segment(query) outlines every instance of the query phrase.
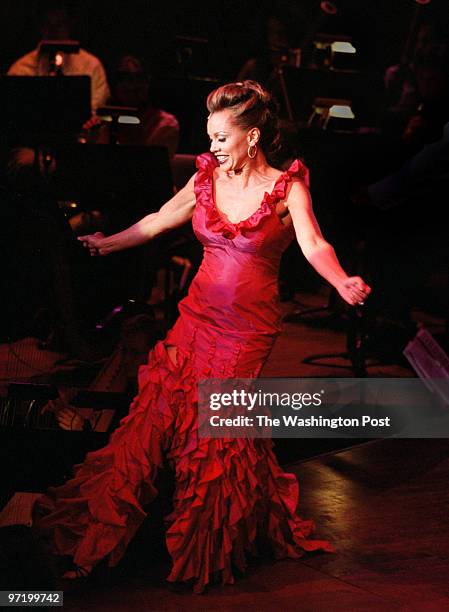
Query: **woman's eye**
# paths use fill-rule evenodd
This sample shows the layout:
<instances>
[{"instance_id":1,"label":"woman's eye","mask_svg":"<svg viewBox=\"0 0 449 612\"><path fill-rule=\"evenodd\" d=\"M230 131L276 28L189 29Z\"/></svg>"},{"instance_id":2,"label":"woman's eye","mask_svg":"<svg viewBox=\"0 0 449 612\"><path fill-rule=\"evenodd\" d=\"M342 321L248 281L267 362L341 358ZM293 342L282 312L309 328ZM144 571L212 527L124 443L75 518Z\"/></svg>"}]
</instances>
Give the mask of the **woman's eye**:
<instances>
[{"instance_id":1,"label":"woman's eye","mask_svg":"<svg viewBox=\"0 0 449 612\"><path fill-rule=\"evenodd\" d=\"M219 138L218 141L220 142L224 142L227 140L224 138Z\"/></svg>"}]
</instances>

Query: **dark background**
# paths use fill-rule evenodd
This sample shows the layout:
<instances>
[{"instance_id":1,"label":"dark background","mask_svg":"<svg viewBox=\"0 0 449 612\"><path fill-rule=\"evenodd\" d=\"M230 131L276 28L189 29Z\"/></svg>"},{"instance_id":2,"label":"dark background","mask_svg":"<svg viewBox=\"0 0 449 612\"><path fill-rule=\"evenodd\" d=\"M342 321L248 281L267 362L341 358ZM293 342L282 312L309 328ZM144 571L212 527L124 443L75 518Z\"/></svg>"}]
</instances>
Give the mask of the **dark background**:
<instances>
[{"instance_id":1,"label":"dark background","mask_svg":"<svg viewBox=\"0 0 449 612\"><path fill-rule=\"evenodd\" d=\"M319 0L280 1L274 2L263 0L243 2L239 0L227 0L219 2L187 2L179 3L144 0L98 0L82 2L65 2L76 21L76 32L85 48L100 57L108 68L118 56L125 52L131 52L143 58L151 74L158 75L171 70L175 61L175 35L187 35L209 38L209 48L203 60L210 64L211 75L221 79L234 78L240 66L260 43L263 21L266 15L273 13L286 16L291 29L292 44L300 43L301 37L319 13ZM353 35L362 68L380 70L398 61L416 4L414 0L336 0L339 14L327 20L319 30ZM2 42L0 69L4 72L14 60L34 47L39 39L37 17L39 8L53 3L30 0L3 0L0 4L0 34ZM447 0L434 0L428 5L421 8L422 18L435 17L444 30L449 20L449 8Z\"/></svg>"},{"instance_id":2,"label":"dark background","mask_svg":"<svg viewBox=\"0 0 449 612\"><path fill-rule=\"evenodd\" d=\"M208 147L204 129L205 97L216 83L234 79L245 60L253 55L262 44L264 21L268 15L275 14L285 18L289 26L292 46L300 46L303 37L319 17L319 0L281 1L274 2L232 0L176 3L146 0L98 0L66 3L75 20L74 38L79 38L83 47L98 56L110 73L121 54L132 53L142 58L148 71L154 78L155 87L165 80L162 107L177 114L181 124L181 152L199 152ZM348 232L358 240L365 235L365 227L370 227L380 251L390 245L392 255L386 254L396 265L390 276L404 275L401 267L409 252L402 248L408 237L402 223L402 210L393 220L376 218L375 224L369 216L355 215L347 202L355 181L368 184L387 173L385 158L388 152L369 134L362 137L327 132L307 134L305 130L301 135L301 152L311 170L313 196L321 226L352 274L360 272L347 254L355 251L353 241L347 241ZM416 7L415 0L335 0L339 14L316 26L316 30L350 35L357 50L358 69L365 74L381 76L387 66L399 62ZM31 0L0 0L0 33L2 45L0 72L5 72L14 60L36 47L39 40L38 11L54 3ZM208 39L196 46L195 69L210 80L196 81L194 85L171 78L179 76L176 35ZM423 289L416 278L420 254L418 250L415 256L408 264L415 293L426 305L447 313L446 298L437 286L434 293ZM420 10L420 19L437 21L442 31L449 28L449 0L433 0ZM287 271L293 269L295 273L286 276L288 282L303 289L312 273L305 265L295 244L295 251L286 264ZM88 276L89 289L79 293L93 298L84 300L98 308L89 316L95 322L116 304L108 294L101 304L97 285ZM396 349L403 341L402 328L380 327L380 340L374 335L373 345L387 346L396 359ZM24 282L27 292L35 286L42 292L41 277L34 271L42 268L42 256L38 254L31 258L30 275L36 275L35 285ZM36 233L34 214L43 215L39 201L24 223L25 230ZM378 92L372 86L358 87L357 94L373 100ZM427 206L427 220L444 231L444 226ZM20 263L32 249L27 247L28 235L24 230L22 239L25 255L16 257ZM373 283L377 290L370 301L381 295L379 309L384 307L381 287ZM12 326L6 317L4 335L9 337ZM12 299L11 321L19 311ZM422 215L418 214L415 223L421 233ZM106 273L100 268L92 276L93 280ZM416 248L412 237L408 239L413 254ZM114 261L109 274L117 276ZM444 243L432 238L433 243L440 247ZM406 253L398 257L395 248ZM52 257L55 249L49 239ZM30 298L30 310L35 305ZM386 238L385 226L390 228ZM441 253L437 262L441 267ZM433 226L428 233L433 236Z\"/></svg>"}]
</instances>

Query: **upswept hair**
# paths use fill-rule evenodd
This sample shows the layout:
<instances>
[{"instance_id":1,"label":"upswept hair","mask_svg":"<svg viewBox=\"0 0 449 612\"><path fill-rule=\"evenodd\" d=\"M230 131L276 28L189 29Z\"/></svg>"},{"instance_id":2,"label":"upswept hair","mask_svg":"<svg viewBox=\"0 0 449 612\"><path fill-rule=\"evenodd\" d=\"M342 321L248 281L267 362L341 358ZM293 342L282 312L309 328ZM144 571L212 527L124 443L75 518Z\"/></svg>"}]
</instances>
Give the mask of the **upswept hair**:
<instances>
[{"instance_id":1,"label":"upswept hair","mask_svg":"<svg viewBox=\"0 0 449 612\"><path fill-rule=\"evenodd\" d=\"M255 127L259 129L261 134L259 144L262 150L268 159L275 157L280 148L281 142L279 124L278 105L269 92L262 87L257 81L246 80L242 82L225 84L211 92L207 98L207 108L210 114L222 110L229 109L232 113L235 123L245 131Z\"/></svg>"}]
</instances>

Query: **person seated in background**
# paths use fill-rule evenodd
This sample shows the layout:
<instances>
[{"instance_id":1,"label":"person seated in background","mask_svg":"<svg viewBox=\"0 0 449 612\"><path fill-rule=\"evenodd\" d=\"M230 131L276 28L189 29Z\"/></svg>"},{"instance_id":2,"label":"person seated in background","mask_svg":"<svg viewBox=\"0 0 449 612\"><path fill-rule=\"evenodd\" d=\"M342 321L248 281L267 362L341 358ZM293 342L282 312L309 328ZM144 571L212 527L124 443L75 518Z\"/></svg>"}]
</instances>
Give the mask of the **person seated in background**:
<instances>
[{"instance_id":1,"label":"person seated in background","mask_svg":"<svg viewBox=\"0 0 449 612\"><path fill-rule=\"evenodd\" d=\"M123 55L119 61L112 79L113 91L110 104L118 106L136 107L139 112L140 124L119 124L117 138L118 144L154 146L163 146L167 148L171 160L176 152L179 140L179 123L175 116L163 110L152 105L150 99L150 80L139 59L131 55ZM109 128L108 124L103 124L96 135L94 133L92 138L95 142L102 143L109 141ZM95 132L95 125L91 130Z\"/></svg>"},{"instance_id":2,"label":"person seated in background","mask_svg":"<svg viewBox=\"0 0 449 612\"><path fill-rule=\"evenodd\" d=\"M285 21L276 15L272 15L267 17L263 25L264 38L261 43L259 49L252 57L248 58L239 70L236 80L240 82L248 79L257 81L269 88L273 85L274 76L276 68L283 62L282 57L291 46L289 33Z\"/></svg>"},{"instance_id":3,"label":"person seated in background","mask_svg":"<svg viewBox=\"0 0 449 612\"><path fill-rule=\"evenodd\" d=\"M163 338L166 330L161 321L156 321L150 307L145 304L135 304L138 314L125 314L120 326L119 338L114 349L92 382L88 385L87 390L120 394L132 401L137 392L136 379L139 367L146 363L149 352L158 340ZM87 431L102 431L102 409L79 409L71 403L79 392L79 388L67 388L59 387L59 398L49 401L41 410L41 414L48 413L53 413L58 426L64 430ZM111 430L117 426L118 420L125 415L118 411L110 426Z\"/></svg>"},{"instance_id":4,"label":"person seated in background","mask_svg":"<svg viewBox=\"0 0 449 612\"><path fill-rule=\"evenodd\" d=\"M67 76L88 75L91 79L91 106L93 110L106 103L110 95L105 69L98 58L80 47L78 54L63 54L63 74ZM72 23L66 8L62 5L57 5L43 12L40 26L41 41L48 40L57 41L70 39L72 34ZM48 54L41 51L41 42L38 47L17 60L9 69L7 74L11 76L46 76L50 74L51 68Z\"/></svg>"},{"instance_id":5,"label":"person seated in background","mask_svg":"<svg viewBox=\"0 0 449 612\"><path fill-rule=\"evenodd\" d=\"M389 107L384 120L384 131L386 135L401 142L406 156L412 155L428 143L435 142L440 136L442 128L449 119L449 72L448 68L449 46L441 43L422 46L415 56L411 69L410 78L404 82L401 96L397 103Z\"/></svg>"},{"instance_id":6,"label":"person seated in background","mask_svg":"<svg viewBox=\"0 0 449 612\"><path fill-rule=\"evenodd\" d=\"M441 288L441 277L447 278L448 245L446 225L444 221L446 202L440 193L446 193L449 174L449 121L441 131L438 140L424 147L417 153L409 158L399 169L368 185L352 199L357 208L351 212L360 214L360 225L364 227L364 260L368 268L367 273L378 289L370 302L370 311L404 331L402 347L416 332L416 325L412 318L412 306L447 316L447 289ZM393 337L389 342L393 347Z\"/></svg>"},{"instance_id":7,"label":"person seated in background","mask_svg":"<svg viewBox=\"0 0 449 612\"><path fill-rule=\"evenodd\" d=\"M416 82L414 72L414 62L418 56L424 52L431 46L439 41L435 24L431 22L425 22L420 25L416 34L415 44L411 54L404 52L405 57L403 57L402 62L390 66L385 70L384 77L384 83L387 100L387 107L407 110L415 110L418 104L418 95L416 89Z\"/></svg>"},{"instance_id":8,"label":"person seated in background","mask_svg":"<svg viewBox=\"0 0 449 612\"><path fill-rule=\"evenodd\" d=\"M265 22L265 38L258 53L253 57L248 58L238 72L237 81L242 81L246 79L256 80L266 85L269 80L272 72L276 66L274 51L287 48L289 44L285 26L280 19L274 16L269 16Z\"/></svg>"}]
</instances>

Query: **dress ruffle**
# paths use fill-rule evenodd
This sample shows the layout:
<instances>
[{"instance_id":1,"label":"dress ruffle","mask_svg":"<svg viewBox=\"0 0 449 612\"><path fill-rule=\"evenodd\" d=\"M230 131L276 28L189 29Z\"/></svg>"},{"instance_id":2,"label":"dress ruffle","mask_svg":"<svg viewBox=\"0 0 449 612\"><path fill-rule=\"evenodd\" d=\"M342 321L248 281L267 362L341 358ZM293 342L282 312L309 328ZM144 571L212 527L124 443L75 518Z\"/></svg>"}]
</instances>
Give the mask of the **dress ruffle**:
<instances>
[{"instance_id":1,"label":"dress ruffle","mask_svg":"<svg viewBox=\"0 0 449 612\"><path fill-rule=\"evenodd\" d=\"M278 329L277 278L279 258L292 239L292 229L278 222L274 205L285 197L288 184L296 176L308 183L307 169L297 160L279 176L271 193L266 193L259 209L249 218L237 224L230 224L220 215L213 201L213 171L218 162L211 154L197 157L198 172L195 183L197 202L193 226L205 247L204 260L187 296L180 304L180 317L164 341L156 344L146 365L139 368L139 393L106 447L88 454L83 464L76 466L74 478L61 487L51 489L37 501L35 520L37 534L48 540L55 553L72 556L75 563L82 566L95 565L106 558L111 566L117 564L146 514L146 506L158 495L155 485L157 470L168 462L175 473L175 488L172 513L167 518L166 542L173 564L168 581L193 581L196 592L201 592L215 573L225 584L233 582L233 566L244 571L249 555L256 554L259 541L269 545L276 557L298 557L311 550L334 551L328 541L308 539L314 529L314 522L300 519L297 513L299 490L296 476L282 472L272 449L272 441L265 439L202 438L198 432L198 381L203 378L256 378L270 353ZM169 357L166 346L176 347L176 365ZM222 236L234 236L245 233L246 237L228 243Z\"/></svg>"},{"instance_id":2,"label":"dress ruffle","mask_svg":"<svg viewBox=\"0 0 449 612\"><path fill-rule=\"evenodd\" d=\"M198 170L195 185L195 189L198 203L204 205L207 213L206 226L211 231L222 234L225 238L233 239L239 234L244 235L259 226L262 220L272 214L273 206L279 201L285 200L288 184L295 178L299 178L309 188L309 172L306 166L298 159L294 160L290 167L279 176L271 193L265 192L260 207L247 219L235 224L228 221L218 209L214 197L213 175L215 168L219 165L214 155L210 153L203 153L196 158L196 166Z\"/></svg>"},{"instance_id":3,"label":"dress ruffle","mask_svg":"<svg viewBox=\"0 0 449 612\"><path fill-rule=\"evenodd\" d=\"M242 572L246 568L248 556L257 554L256 540L268 543L277 558L299 558L307 551L320 550L333 552L332 546L327 541L307 539L314 531L314 522L301 520L296 513L299 494L296 476L282 472L273 453L271 440L211 439L198 437L197 402L197 376L192 368L192 356L178 350L176 367L168 357L164 343L160 341L151 353L149 363L139 370L139 396L105 448L88 454L84 463L75 468L75 476L62 487L51 489L37 504L36 525L41 535L47 536L56 554L73 556L78 565L94 565L107 556L110 566L117 564L146 514L143 508L158 494L153 483L165 455L175 472L176 482L172 513L167 517L166 542L173 564L168 581L193 581L195 592L202 592L213 574L220 575L223 584L233 584L233 566Z\"/></svg>"}]
</instances>

